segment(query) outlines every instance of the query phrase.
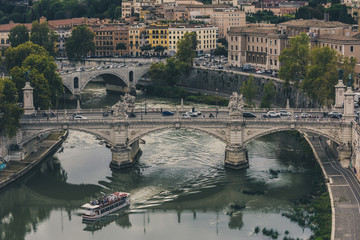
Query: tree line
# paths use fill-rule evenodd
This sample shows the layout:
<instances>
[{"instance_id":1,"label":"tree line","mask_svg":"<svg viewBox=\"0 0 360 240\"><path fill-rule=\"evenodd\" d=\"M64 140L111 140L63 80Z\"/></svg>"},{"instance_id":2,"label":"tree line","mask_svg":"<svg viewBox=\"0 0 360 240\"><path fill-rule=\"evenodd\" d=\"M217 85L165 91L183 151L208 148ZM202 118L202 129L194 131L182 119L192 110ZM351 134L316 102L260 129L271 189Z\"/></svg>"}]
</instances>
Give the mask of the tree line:
<instances>
[{"instance_id":1,"label":"tree line","mask_svg":"<svg viewBox=\"0 0 360 240\"><path fill-rule=\"evenodd\" d=\"M13 21L17 23L21 23L32 22L38 19L42 16L45 16L48 20L65 19L80 17L98 18L103 19L105 18L116 19L121 17L121 6L122 0L43 0L37 1L27 0L28 4L24 3L20 4L12 0L0 0L0 24L5 24L10 22L8 21Z\"/></svg>"}]
</instances>

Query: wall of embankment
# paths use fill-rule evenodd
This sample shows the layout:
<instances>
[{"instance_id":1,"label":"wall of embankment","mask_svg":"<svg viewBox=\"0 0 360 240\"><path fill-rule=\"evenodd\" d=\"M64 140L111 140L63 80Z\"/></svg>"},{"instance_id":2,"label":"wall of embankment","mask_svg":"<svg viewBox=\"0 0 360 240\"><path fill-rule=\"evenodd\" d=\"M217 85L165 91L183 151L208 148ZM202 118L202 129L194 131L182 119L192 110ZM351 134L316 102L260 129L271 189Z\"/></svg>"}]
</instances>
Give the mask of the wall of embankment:
<instances>
[{"instance_id":1,"label":"wall of embankment","mask_svg":"<svg viewBox=\"0 0 360 240\"><path fill-rule=\"evenodd\" d=\"M235 91L238 91L243 84L249 77L250 73L228 70L213 70L201 68L194 68L188 75L181 78L178 85L186 87L211 91L216 91L217 88L219 92L230 94ZM264 88L265 84L272 80L275 86L276 94L274 98L274 103L279 106L284 107L286 106L287 95L289 97L291 107L318 107L318 105L312 101L301 91L291 86L288 91L284 86L284 82L279 79L257 74L253 74L255 84L257 88L256 100L261 100L264 92Z\"/></svg>"}]
</instances>

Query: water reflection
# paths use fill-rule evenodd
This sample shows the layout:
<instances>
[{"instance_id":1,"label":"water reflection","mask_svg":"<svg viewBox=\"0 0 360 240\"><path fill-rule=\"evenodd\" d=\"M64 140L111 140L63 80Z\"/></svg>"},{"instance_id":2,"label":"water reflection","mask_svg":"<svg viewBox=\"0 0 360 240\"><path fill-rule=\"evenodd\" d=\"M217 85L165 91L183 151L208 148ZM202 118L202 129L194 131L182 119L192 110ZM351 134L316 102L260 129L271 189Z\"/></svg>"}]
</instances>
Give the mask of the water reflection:
<instances>
[{"instance_id":1,"label":"water reflection","mask_svg":"<svg viewBox=\"0 0 360 240\"><path fill-rule=\"evenodd\" d=\"M0 193L0 215L1 239L100 239L118 235L132 239L169 239L197 238L220 239L246 238L263 239L253 234L254 226L259 226L277 228L281 233L289 229L294 237L306 238L312 233L307 229L303 230L296 224L281 216L280 212L292 207L293 201L305 196L311 191L313 182L309 176L321 176L314 161L301 158L301 146L293 139L280 134L255 141L248 146L250 159L250 169L236 171L223 168L224 144L213 138L195 131L185 130L167 130L149 135L145 138L146 144L141 146L144 152L137 166L125 171L112 171L108 168L111 159L110 150L99 144L95 137L85 133L71 132L67 141L63 145L65 150L45 162L35 171L23 180ZM94 223L82 224L79 208L83 203L107 193L119 190L130 192L132 203L128 209L124 209ZM269 168L279 171L277 176L271 175ZM191 237L186 234L191 232Z\"/></svg>"}]
</instances>

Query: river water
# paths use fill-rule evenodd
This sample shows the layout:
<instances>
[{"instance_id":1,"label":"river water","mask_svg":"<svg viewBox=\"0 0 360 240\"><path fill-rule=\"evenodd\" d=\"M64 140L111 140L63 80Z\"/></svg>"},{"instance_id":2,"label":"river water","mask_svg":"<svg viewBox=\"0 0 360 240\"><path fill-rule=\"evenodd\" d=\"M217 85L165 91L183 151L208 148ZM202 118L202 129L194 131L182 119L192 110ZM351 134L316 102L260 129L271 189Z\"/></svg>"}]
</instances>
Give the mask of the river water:
<instances>
[{"instance_id":1,"label":"river water","mask_svg":"<svg viewBox=\"0 0 360 240\"><path fill-rule=\"evenodd\" d=\"M223 167L225 144L207 134L196 131L174 129L152 133L143 138L146 143L141 146L143 153L136 165L130 169L119 171L112 171L109 167L112 153L93 136L82 132L71 132L63 145L64 150L50 158L25 178L0 192L0 239L34 239L38 240L89 239L259 239L270 239L262 234L253 233L256 226L276 229L280 234L279 240L285 236L284 231L289 231L292 237L306 239L311 235L311 231L280 215L294 206L294 201L298 200L310 193L313 187L312 178L321 178L321 173L314 160L303 158L302 148L296 139L285 134L278 134L267 136L252 142L248 145L250 164L248 169L235 171ZM131 206L93 224L85 224L81 222L80 208L82 204L103 194L114 191L125 191L131 193ZM233 204L245 206L244 210L232 208ZM162 100L149 100L148 104L159 104ZM277 176L270 173L271 169L280 172ZM109 97L99 94L100 99Z\"/></svg>"}]
</instances>

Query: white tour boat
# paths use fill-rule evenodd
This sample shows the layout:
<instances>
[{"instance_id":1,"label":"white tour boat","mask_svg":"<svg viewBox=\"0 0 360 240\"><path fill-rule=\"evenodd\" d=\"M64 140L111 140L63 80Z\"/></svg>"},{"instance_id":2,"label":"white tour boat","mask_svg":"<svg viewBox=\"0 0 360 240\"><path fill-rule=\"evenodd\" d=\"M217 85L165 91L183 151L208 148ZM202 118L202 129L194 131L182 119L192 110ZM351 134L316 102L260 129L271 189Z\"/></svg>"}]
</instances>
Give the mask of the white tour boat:
<instances>
[{"instance_id":1,"label":"white tour boat","mask_svg":"<svg viewBox=\"0 0 360 240\"><path fill-rule=\"evenodd\" d=\"M82 205L83 212L82 213L82 219L86 221L89 221L96 220L111 213L116 211L129 205L130 205L130 193L120 192L117 192L110 194L89 203Z\"/></svg>"}]
</instances>

